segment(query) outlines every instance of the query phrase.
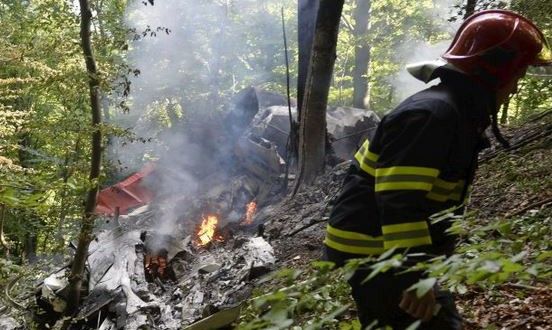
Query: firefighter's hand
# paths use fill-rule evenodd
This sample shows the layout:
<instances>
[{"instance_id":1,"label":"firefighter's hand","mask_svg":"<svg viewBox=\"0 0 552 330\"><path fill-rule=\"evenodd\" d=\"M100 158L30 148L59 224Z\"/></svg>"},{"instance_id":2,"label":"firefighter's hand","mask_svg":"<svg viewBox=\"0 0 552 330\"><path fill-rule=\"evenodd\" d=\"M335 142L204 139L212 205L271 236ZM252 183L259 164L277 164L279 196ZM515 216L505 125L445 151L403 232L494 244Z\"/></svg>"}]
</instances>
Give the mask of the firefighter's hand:
<instances>
[{"instance_id":1,"label":"firefighter's hand","mask_svg":"<svg viewBox=\"0 0 552 330\"><path fill-rule=\"evenodd\" d=\"M411 291L404 291L399 307L411 316L417 319L419 319L425 322L429 321L433 317L434 311L436 307L436 301L434 291L433 289L430 289L425 295L419 298L417 296L415 290Z\"/></svg>"}]
</instances>

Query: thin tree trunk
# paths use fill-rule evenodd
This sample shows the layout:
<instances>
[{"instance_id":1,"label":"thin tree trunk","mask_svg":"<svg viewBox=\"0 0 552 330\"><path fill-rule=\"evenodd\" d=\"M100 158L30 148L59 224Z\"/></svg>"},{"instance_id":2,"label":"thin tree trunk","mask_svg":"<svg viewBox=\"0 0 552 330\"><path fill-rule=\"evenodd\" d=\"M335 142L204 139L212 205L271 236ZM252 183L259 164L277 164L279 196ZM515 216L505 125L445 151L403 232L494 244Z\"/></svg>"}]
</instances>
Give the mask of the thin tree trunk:
<instances>
[{"instance_id":1,"label":"thin tree trunk","mask_svg":"<svg viewBox=\"0 0 552 330\"><path fill-rule=\"evenodd\" d=\"M299 177L296 183L295 193L303 182L310 185L319 174L324 172L326 129L326 111L328 95L336 56L336 47L341 13L343 8L344 0L321 0L317 16L310 63L302 109L303 113L300 123L299 142Z\"/></svg>"},{"instance_id":2,"label":"thin tree trunk","mask_svg":"<svg viewBox=\"0 0 552 330\"><path fill-rule=\"evenodd\" d=\"M313 41L315 30L316 18L320 0L298 0L298 67L297 90L297 120L300 121L307 78Z\"/></svg>"},{"instance_id":3,"label":"thin tree trunk","mask_svg":"<svg viewBox=\"0 0 552 330\"><path fill-rule=\"evenodd\" d=\"M37 240L36 233L33 231L29 231L31 232L26 233L24 237L23 255L25 260L27 260L29 264L33 264L36 262L37 256Z\"/></svg>"},{"instance_id":4,"label":"thin tree trunk","mask_svg":"<svg viewBox=\"0 0 552 330\"><path fill-rule=\"evenodd\" d=\"M57 245L56 249L60 250L65 246L65 241L63 235L63 229L68 212L68 209L66 201L69 196L67 189L67 184L69 180L73 174L73 169L70 169L70 166L74 166L80 156L81 136L79 135L76 140L74 149L73 153L73 157L68 153L65 160L64 167L62 171L62 175L64 187L61 193L60 207L61 206L57 228L57 232L55 236L56 237Z\"/></svg>"},{"instance_id":5,"label":"thin tree trunk","mask_svg":"<svg viewBox=\"0 0 552 330\"><path fill-rule=\"evenodd\" d=\"M368 29L370 13L371 0L357 0L357 5L354 14L355 21L354 32L356 46L355 49L355 65L353 75L353 106L357 108L365 108L365 99L368 92L368 73L370 57L370 46L363 40L366 36Z\"/></svg>"},{"instance_id":6,"label":"thin tree trunk","mask_svg":"<svg viewBox=\"0 0 552 330\"><path fill-rule=\"evenodd\" d=\"M99 82L98 73L92 49L90 28L92 15L88 0L79 0L80 6L81 22L80 26L81 44L87 68L92 119L92 125L94 128L92 135L92 146L91 165L89 178L92 184L87 194L83 219L77 247L69 278L69 284L66 315L72 315L77 311L80 301L80 294L84 273L85 263L87 258L89 245L91 240L95 217L94 212L98 190L97 180L100 174L101 156L101 143L102 137L100 129L101 119L101 113L99 93Z\"/></svg>"},{"instance_id":7,"label":"thin tree trunk","mask_svg":"<svg viewBox=\"0 0 552 330\"><path fill-rule=\"evenodd\" d=\"M501 116L499 121L501 125L507 124L508 118L507 118L509 106L510 104L510 99L508 99L502 106Z\"/></svg>"},{"instance_id":8,"label":"thin tree trunk","mask_svg":"<svg viewBox=\"0 0 552 330\"><path fill-rule=\"evenodd\" d=\"M474 13L477 2L477 0L466 0L465 10L464 19L468 17Z\"/></svg>"}]
</instances>

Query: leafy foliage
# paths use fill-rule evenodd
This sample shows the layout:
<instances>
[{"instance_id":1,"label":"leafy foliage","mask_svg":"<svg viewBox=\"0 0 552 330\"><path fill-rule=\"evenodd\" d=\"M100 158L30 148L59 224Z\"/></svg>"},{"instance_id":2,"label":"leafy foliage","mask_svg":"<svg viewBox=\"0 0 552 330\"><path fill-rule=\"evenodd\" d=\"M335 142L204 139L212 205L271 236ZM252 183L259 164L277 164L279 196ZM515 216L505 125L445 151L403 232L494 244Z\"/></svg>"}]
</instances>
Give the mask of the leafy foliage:
<instances>
[{"instance_id":1,"label":"leafy foliage","mask_svg":"<svg viewBox=\"0 0 552 330\"><path fill-rule=\"evenodd\" d=\"M456 253L449 257L438 257L412 265L412 260L419 260L420 255L398 254L391 250L376 259L371 258L352 260L343 268L332 270L332 263L320 262L314 263L312 269L301 270L283 269L269 281L268 293L260 293L251 300L241 321L239 329L277 329L282 328L313 329L323 327L329 329L355 328L352 322L344 319L343 315L351 303L345 280L359 267L368 267L372 270L366 281L381 273L394 269L405 271L424 271L428 276L412 286L418 296L422 296L438 282L443 286L461 294L466 293L469 286L476 286L487 289L512 281L523 283L530 283L534 281L549 282L552 278L552 256L549 245L552 238L552 219L550 211L544 211L511 220L497 219L486 225L472 215L455 219L451 234L460 235L463 239ZM281 288L271 293L270 288ZM303 280L299 282L299 275Z\"/></svg>"},{"instance_id":2,"label":"leafy foliage","mask_svg":"<svg viewBox=\"0 0 552 330\"><path fill-rule=\"evenodd\" d=\"M281 287L278 291L265 293L259 292L257 296L252 299L250 304L242 315L239 329L306 329L337 328L340 324L334 319L338 316L343 314L351 305L348 286L343 279L343 271L332 271L333 264L326 262L314 262L311 269L305 272L289 269L282 269L263 280L266 287ZM299 323L303 327L298 327Z\"/></svg>"},{"instance_id":3,"label":"leafy foliage","mask_svg":"<svg viewBox=\"0 0 552 330\"><path fill-rule=\"evenodd\" d=\"M13 243L3 252L18 256L28 256L41 251L58 250L72 233L75 222L80 216L82 195L88 185L87 172L90 147L88 142L91 131L88 125L86 72L79 45L79 20L74 2L45 0L31 1L8 0L0 4L0 18L7 32L0 36L3 46L0 50L0 115L2 144L0 144L1 166L0 204L7 208L3 219L5 236ZM119 90L113 83L125 69L120 64L124 54L114 50L126 42L127 32L121 23L126 1L96 1L95 5L97 17L96 41L99 52L102 83L105 89L117 94Z\"/></svg>"}]
</instances>

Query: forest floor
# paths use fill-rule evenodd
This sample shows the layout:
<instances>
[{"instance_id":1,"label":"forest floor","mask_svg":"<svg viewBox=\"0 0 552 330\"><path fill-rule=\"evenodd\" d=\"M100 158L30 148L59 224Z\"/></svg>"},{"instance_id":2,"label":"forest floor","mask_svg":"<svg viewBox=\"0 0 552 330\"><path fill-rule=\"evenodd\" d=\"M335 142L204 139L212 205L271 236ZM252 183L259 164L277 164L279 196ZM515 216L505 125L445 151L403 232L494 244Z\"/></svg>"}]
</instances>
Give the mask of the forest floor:
<instances>
[{"instance_id":1,"label":"forest floor","mask_svg":"<svg viewBox=\"0 0 552 330\"><path fill-rule=\"evenodd\" d=\"M514 272L507 280L494 283L487 281L473 281L456 295L458 307L465 320L465 329L552 329L552 265L552 174L552 110L538 117L504 132L512 143L512 148L507 151L494 146L481 154L479 168L468 207L468 216L460 221L465 231L458 251L478 254L493 253L510 256L521 255L515 259L534 275L517 277L518 273ZM294 285L312 276L312 262L321 259L321 249L332 201L338 194L350 163L343 163L336 166L318 179L314 185L303 190L293 197L263 208L255 220L264 223L264 235L274 248L280 273L284 269L299 270L303 272L285 272L292 281L264 281L254 295L275 291L285 286ZM356 311L348 291L348 286L335 277L331 291L322 292L319 300L331 305L344 307L345 312L340 313L334 327L322 327L326 329L355 330L359 328L356 318ZM313 308L310 315L294 316L295 324L301 326L318 314L323 316L329 310ZM240 320L242 325L259 317L247 306ZM535 259L546 267L530 269ZM32 292L33 282L28 282L31 288L12 291ZM2 307L3 296L0 300L0 315L8 307ZM9 292L10 286L0 286L1 291ZM32 300L32 294L24 299ZM306 326L298 329L310 329ZM250 327L244 329L262 329Z\"/></svg>"},{"instance_id":2,"label":"forest floor","mask_svg":"<svg viewBox=\"0 0 552 330\"><path fill-rule=\"evenodd\" d=\"M488 224L499 221L507 222L512 229L509 236L496 237L497 241L514 241L522 245L521 250L526 254L550 251L552 238L552 130L552 110L523 124L503 131L513 145L507 152L495 145L481 154L478 173L473 188L468 210L472 215L464 226L481 228ZM288 267L294 269L305 269L313 261L320 259L322 242L325 232L331 201L338 193L348 165L344 163L339 165L318 180L315 185L300 192L293 198L285 200L274 206L267 220L265 232L274 248L278 259L278 267ZM456 295L458 307L465 320L465 329L550 329L552 325L552 292L550 267L542 277L521 281L513 275L504 283L493 285L479 285L475 283L467 286L465 292ZM350 320L354 318L355 312L353 306L342 318ZM464 237L464 251L472 244L470 237ZM500 249L502 245L491 244L489 249ZM489 239L495 239L491 232Z\"/></svg>"}]
</instances>

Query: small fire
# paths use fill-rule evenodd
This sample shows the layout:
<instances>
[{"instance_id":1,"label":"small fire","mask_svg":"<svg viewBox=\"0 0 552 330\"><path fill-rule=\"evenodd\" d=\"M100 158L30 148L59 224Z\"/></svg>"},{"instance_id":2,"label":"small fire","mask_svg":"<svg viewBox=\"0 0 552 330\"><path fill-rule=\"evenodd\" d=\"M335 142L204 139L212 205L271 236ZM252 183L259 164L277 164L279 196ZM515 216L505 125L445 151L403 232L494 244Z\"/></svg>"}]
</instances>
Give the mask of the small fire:
<instances>
[{"instance_id":1,"label":"small fire","mask_svg":"<svg viewBox=\"0 0 552 330\"><path fill-rule=\"evenodd\" d=\"M161 279L165 279L167 266L167 258L164 256L158 256L146 254L144 259L146 278L148 281L152 281L153 279L157 277Z\"/></svg>"},{"instance_id":2,"label":"small fire","mask_svg":"<svg viewBox=\"0 0 552 330\"><path fill-rule=\"evenodd\" d=\"M254 201L249 202L246 207L246 212L244 222L243 220L242 224L247 225L249 225L253 223L253 218L255 214L257 207L257 203Z\"/></svg>"},{"instance_id":3,"label":"small fire","mask_svg":"<svg viewBox=\"0 0 552 330\"><path fill-rule=\"evenodd\" d=\"M213 215L208 215L207 217L203 217L203 220L200 226L198 233L197 232L198 243L201 247L207 244L213 239L216 229L218 222L218 218Z\"/></svg>"}]
</instances>

